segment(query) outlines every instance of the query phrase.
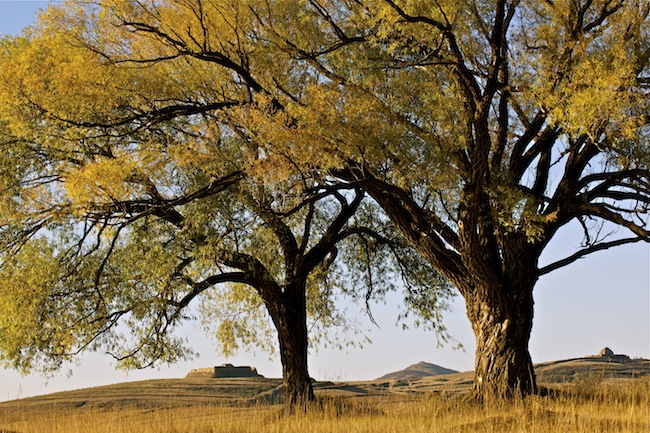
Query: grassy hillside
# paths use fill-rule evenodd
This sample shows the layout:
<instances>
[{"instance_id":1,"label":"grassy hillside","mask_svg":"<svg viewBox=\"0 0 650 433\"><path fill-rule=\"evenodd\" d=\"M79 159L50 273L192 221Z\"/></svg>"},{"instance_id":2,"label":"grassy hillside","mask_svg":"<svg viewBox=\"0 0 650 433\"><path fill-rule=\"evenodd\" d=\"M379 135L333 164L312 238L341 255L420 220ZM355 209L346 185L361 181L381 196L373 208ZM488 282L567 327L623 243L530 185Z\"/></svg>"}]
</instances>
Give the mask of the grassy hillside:
<instances>
[{"instance_id":1,"label":"grassy hillside","mask_svg":"<svg viewBox=\"0 0 650 433\"><path fill-rule=\"evenodd\" d=\"M545 364L537 367L548 394L486 407L470 402L464 396L471 386L472 372L399 381L348 382L344 383L323 382L314 384L322 405L305 414L286 416L278 402L282 392L281 380L260 378L232 379L195 378L141 381L52 394L44 396L0 403L0 433L150 433L339 432L397 432L401 433L420 432L502 432L577 433L614 432L647 433L650 429L650 376L629 378L650 373L650 362L639 360L624 364L602 364L602 360L584 359Z\"/></svg>"},{"instance_id":2,"label":"grassy hillside","mask_svg":"<svg viewBox=\"0 0 650 433\"><path fill-rule=\"evenodd\" d=\"M537 375L540 381L552 383L560 383L590 377L599 377L604 380L623 379L642 377L650 375L650 360L640 359L596 357L587 357L539 364L535 367Z\"/></svg>"},{"instance_id":3,"label":"grassy hillside","mask_svg":"<svg viewBox=\"0 0 650 433\"><path fill-rule=\"evenodd\" d=\"M72 407L63 398L59 406L54 398L49 407L32 405L25 401L25 406L4 404L0 410L0 432L7 433L239 433L251 432L304 433L368 433L372 432L393 433L430 432L453 433L523 432L532 433L596 433L600 432L647 433L650 429L650 381L646 379L633 379L611 384L583 382L563 386L547 396L536 396L503 404L484 406L469 402L461 396L445 396L439 392L430 392L417 395L404 395L392 394L323 398L323 405L304 414L286 416L278 404L236 404L232 403L166 399L159 396L146 404L125 404L110 406L88 402L82 406Z\"/></svg>"}]
</instances>

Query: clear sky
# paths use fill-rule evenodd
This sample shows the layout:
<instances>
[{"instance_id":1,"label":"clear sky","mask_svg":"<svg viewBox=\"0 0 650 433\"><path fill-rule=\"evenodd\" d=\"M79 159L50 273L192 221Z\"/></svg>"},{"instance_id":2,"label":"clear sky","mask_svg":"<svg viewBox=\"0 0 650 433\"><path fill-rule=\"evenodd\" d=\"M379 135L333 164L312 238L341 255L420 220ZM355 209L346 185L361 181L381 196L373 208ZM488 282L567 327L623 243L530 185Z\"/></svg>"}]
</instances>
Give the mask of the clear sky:
<instances>
[{"instance_id":1,"label":"clear sky","mask_svg":"<svg viewBox=\"0 0 650 433\"><path fill-rule=\"evenodd\" d=\"M614 352L636 357L650 358L650 247L646 244L636 244L598 253L543 277L535 288L535 317L530 349L534 363L596 354L602 347L609 346ZM474 338L464 311L462 299L458 297L453 306L453 311L445 316L445 323L452 335L465 346L465 350L452 350L451 346L437 347L435 336L419 330L403 330L395 324L398 311L398 299L389 299L386 304L373 306L373 314L381 328L374 327L360 312L359 317L373 342L347 352L325 349L310 354L310 375L319 380L361 380L372 379L421 361L430 362L461 371L474 369ZM111 358L100 354L89 354L79 359L77 364L68 366L53 378L44 378L36 374L24 377L13 371L0 369L0 401L66 390L133 380L182 377L192 368L206 367L226 362L256 366L261 374L267 377L281 377L280 362L262 353L244 353L229 359L218 356L212 341L202 333L198 326L190 323L180 330L180 335L187 336L190 346L200 353L199 359L169 367L124 373L115 369ZM15 34L32 22L38 9L47 5L46 1L0 1L0 34ZM580 245L580 227L571 226L563 230L549 246L542 260L542 265L571 254ZM362 309L357 306L349 306L351 313Z\"/></svg>"}]
</instances>

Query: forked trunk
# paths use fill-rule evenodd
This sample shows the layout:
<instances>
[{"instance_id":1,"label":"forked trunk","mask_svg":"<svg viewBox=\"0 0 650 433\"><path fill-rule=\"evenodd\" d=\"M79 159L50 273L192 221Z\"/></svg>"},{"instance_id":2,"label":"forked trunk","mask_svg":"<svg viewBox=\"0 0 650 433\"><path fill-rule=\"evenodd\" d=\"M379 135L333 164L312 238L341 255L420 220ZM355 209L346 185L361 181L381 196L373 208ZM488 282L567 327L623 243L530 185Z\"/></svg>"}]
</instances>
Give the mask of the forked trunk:
<instances>
[{"instance_id":1,"label":"forked trunk","mask_svg":"<svg viewBox=\"0 0 650 433\"><path fill-rule=\"evenodd\" d=\"M508 289L498 285L478 290L466 299L467 311L476 339L476 361L473 393L478 399L486 400L532 394L536 392L536 381L528 346L532 328L533 310L532 283L531 286L517 290Z\"/></svg>"}]
</instances>

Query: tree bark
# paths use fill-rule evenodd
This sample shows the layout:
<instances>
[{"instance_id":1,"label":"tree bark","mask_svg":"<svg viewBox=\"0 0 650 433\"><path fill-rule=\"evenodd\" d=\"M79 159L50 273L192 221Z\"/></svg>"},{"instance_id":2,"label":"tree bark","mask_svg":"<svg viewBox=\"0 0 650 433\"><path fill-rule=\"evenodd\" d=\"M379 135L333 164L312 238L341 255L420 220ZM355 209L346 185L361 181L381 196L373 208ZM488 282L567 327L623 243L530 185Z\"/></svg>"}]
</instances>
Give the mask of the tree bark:
<instances>
[{"instance_id":1,"label":"tree bark","mask_svg":"<svg viewBox=\"0 0 650 433\"><path fill-rule=\"evenodd\" d=\"M290 288L285 289L284 300L279 308L278 314L273 318L276 323L279 341L281 361L283 369L283 379L285 387L285 404L289 410L305 409L308 403L315 399L312 385L308 370L308 333L306 319L306 306L305 287L294 290Z\"/></svg>"},{"instance_id":2,"label":"tree bark","mask_svg":"<svg viewBox=\"0 0 650 433\"><path fill-rule=\"evenodd\" d=\"M498 282L492 285L477 288L471 293L466 295L467 314L472 326L476 339L476 354L473 396L482 400L528 395L536 392L536 381L531 358L528 349L533 317L533 300L532 291L534 283L527 287L510 288Z\"/></svg>"}]
</instances>

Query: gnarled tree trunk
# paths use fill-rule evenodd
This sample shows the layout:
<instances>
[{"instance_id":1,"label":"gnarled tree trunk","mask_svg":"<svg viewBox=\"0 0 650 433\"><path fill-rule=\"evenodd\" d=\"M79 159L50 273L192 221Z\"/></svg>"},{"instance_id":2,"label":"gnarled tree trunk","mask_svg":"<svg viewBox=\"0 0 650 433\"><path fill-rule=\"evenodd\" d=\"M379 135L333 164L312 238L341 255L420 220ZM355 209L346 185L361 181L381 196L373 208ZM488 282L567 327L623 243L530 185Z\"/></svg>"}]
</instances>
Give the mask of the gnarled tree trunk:
<instances>
[{"instance_id":1,"label":"gnarled tree trunk","mask_svg":"<svg viewBox=\"0 0 650 433\"><path fill-rule=\"evenodd\" d=\"M476 339L476 350L475 373L473 393L476 398L483 399L501 398L536 393L536 382L531 358L528 349L533 317L533 282L527 287L519 287L513 288L503 283L495 282L494 284L477 288L472 292L465 294L467 314L472 326Z\"/></svg>"}]
</instances>

